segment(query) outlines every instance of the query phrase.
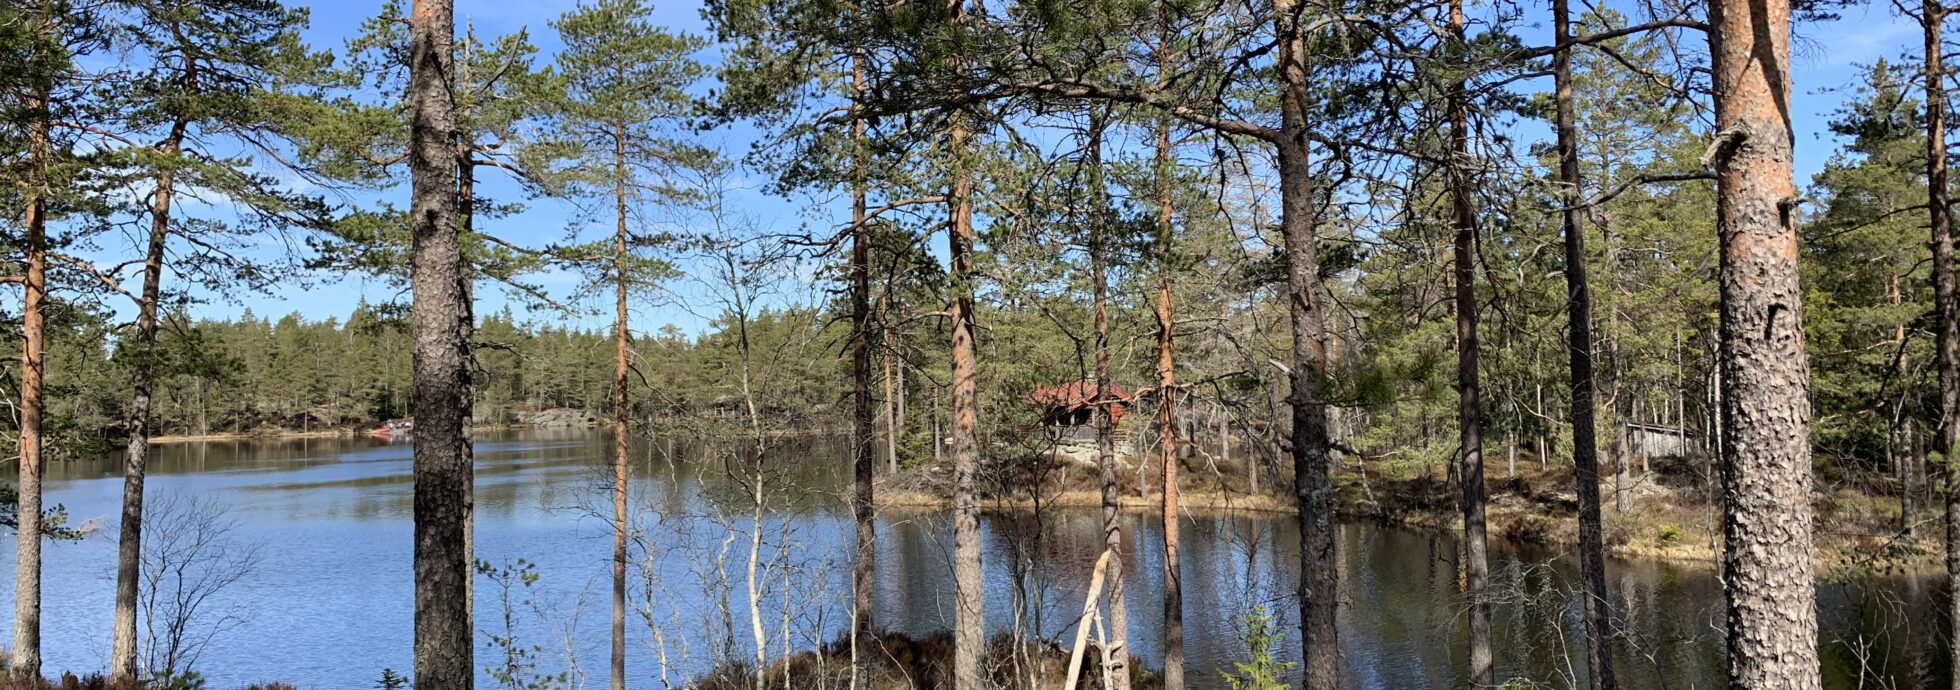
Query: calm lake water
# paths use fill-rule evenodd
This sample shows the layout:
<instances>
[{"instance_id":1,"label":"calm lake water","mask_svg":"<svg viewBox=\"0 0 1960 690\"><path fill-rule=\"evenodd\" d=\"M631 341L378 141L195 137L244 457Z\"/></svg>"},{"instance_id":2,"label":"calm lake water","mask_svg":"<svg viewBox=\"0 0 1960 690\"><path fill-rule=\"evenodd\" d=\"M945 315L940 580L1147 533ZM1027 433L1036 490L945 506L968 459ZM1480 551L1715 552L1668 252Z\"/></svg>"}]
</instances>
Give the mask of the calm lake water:
<instances>
[{"instance_id":1,"label":"calm lake water","mask_svg":"<svg viewBox=\"0 0 1960 690\"><path fill-rule=\"evenodd\" d=\"M411 448L360 437L160 445L149 484L154 502L203 497L226 505L238 538L263 550L257 568L209 602L207 622L233 620L215 631L197 666L216 690L276 679L307 688L370 688L385 668L411 668ZM605 687L611 527L603 466L611 443L599 432L480 433L475 534L478 558L500 565L523 559L536 564L537 584L511 596L516 638L535 652L540 672L572 671L574 687ZM636 552L629 666L635 688L662 688L706 670L721 653L753 658L745 573L755 526L747 487L713 450L640 445L635 451L634 505L647 540ZM1343 528L1344 605L1340 631L1350 688L1461 688L1465 637L1448 536L1355 524ZM841 496L845 453L807 445L772 450L761 521L761 612L772 657L838 636L846 628L851 524ZM1200 517L1182 526L1188 671L1193 687L1224 687L1218 673L1246 655L1236 636L1246 612L1263 604L1291 631L1298 534L1290 518L1275 516ZM1927 579L1897 577L1819 585L1826 687L1945 687L1941 588ZM75 521L107 526L81 541L46 548L45 654L47 671L96 671L107 664L119 478L115 459L51 466L47 501L65 505ZM1703 565L1615 561L1609 571L1634 648L1620 662L1623 688L1723 688L1720 589L1714 571ZM1027 601L1019 626L1049 639L1068 639L1101 540L1094 511L1054 511L1044 516L990 518L983 524L989 626L1014 629L1016 601ZM1495 611L1499 675L1547 687L1569 687L1585 670L1576 566L1555 554L1497 545L1492 570L1504 600ZM941 513L891 511L879 521L877 618L881 625L919 634L950 626L950 523ZM1127 576L1133 652L1159 664L1161 538L1154 516L1137 515L1126 528L1136 566ZM476 592L480 666L503 658L489 638L503 634L503 599L495 583L479 577ZM1296 638L1288 634L1279 647L1282 658L1298 658ZM14 553L9 537L0 564L11 573ZM486 672L478 687L497 687Z\"/></svg>"}]
</instances>

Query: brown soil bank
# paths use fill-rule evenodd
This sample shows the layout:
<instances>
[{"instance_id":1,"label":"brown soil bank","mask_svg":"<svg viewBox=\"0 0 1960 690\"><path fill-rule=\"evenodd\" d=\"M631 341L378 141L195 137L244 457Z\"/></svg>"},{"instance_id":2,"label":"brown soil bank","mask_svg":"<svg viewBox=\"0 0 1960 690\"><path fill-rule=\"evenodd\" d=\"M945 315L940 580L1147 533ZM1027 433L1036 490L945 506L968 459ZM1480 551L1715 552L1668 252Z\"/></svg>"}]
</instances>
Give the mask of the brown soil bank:
<instances>
[{"instance_id":1,"label":"brown soil bank","mask_svg":"<svg viewBox=\"0 0 1960 690\"><path fill-rule=\"evenodd\" d=\"M944 631L918 638L895 633L879 634L880 649L874 650L871 681L861 686L873 690L934 690L953 687L952 674L953 648L951 633ZM995 636L982 663L990 674L990 687L1064 689L1070 650L1049 643L1016 641L1006 634ZM851 688L851 654L847 638L825 644L820 651L801 653L770 664L763 672L766 688L817 689ZM740 663L720 668L688 684L690 690L751 690L758 686L753 668ZM1092 644L1085 653L1077 689L1102 690L1100 654ZM1143 669L1134 656L1129 659L1131 686L1137 690L1161 690L1161 679L1154 673Z\"/></svg>"}]
</instances>

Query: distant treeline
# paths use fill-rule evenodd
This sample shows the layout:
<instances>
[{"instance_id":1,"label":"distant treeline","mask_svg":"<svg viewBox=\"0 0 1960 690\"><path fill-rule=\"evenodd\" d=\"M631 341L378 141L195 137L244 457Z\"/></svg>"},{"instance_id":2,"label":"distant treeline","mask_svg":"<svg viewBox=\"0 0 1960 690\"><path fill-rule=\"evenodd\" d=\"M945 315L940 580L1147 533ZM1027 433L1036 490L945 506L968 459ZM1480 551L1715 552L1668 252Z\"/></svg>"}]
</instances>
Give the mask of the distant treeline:
<instances>
[{"instance_id":1,"label":"distant treeline","mask_svg":"<svg viewBox=\"0 0 1960 690\"><path fill-rule=\"evenodd\" d=\"M361 304L345 318L310 320L295 313L271 319L246 311L239 319L168 318L160 338L162 371L153 415L160 434L192 434L336 428L410 416L411 342L403 309ZM531 411L566 408L593 412L611 410L613 338L607 327L570 327L502 312L479 318L475 413L480 424L514 421ZM119 437L128 404L128 361L118 355L113 335L117 325L100 315L71 309L52 320L49 351L50 421L58 449ZM733 333L718 322L696 338L671 327L634 341L635 386L650 392L635 399L636 415L710 414L733 405L738 394ZM825 332L824 321L811 309L760 312L748 322L748 335L759 350L773 353L764 399L787 414L822 415L835 407L836 358L804 349L833 350L840 335Z\"/></svg>"}]
</instances>

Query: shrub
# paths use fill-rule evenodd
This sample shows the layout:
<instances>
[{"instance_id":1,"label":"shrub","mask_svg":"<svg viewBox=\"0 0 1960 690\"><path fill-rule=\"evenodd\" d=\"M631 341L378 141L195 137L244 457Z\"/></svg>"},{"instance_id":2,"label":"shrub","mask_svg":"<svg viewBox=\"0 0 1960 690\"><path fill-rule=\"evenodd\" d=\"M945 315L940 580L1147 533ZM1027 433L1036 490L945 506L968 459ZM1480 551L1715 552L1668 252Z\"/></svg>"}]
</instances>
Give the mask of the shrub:
<instances>
[{"instance_id":1,"label":"shrub","mask_svg":"<svg viewBox=\"0 0 1960 690\"><path fill-rule=\"evenodd\" d=\"M1242 617L1243 629L1237 637L1249 654L1249 661L1235 663L1233 672L1220 671L1225 681L1234 690L1286 690L1289 686L1280 678L1293 667L1294 663L1277 661L1272 651L1279 641L1279 636L1272 616L1263 604L1256 606Z\"/></svg>"},{"instance_id":2,"label":"shrub","mask_svg":"<svg viewBox=\"0 0 1960 690\"><path fill-rule=\"evenodd\" d=\"M1656 538L1661 546L1671 546L1679 542L1684 534L1682 527L1675 523L1668 522L1658 525Z\"/></svg>"},{"instance_id":3,"label":"shrub","mask_svg":"<svg viewBox=\"0 0 1960 690\"><path fill-rule=\"evenodd\" d=\"M384 668L379 679L373 687L377 690L404 690L410 687L411 683L409 679L396 672L391 668Z\"/></svg>"}]
</instances>

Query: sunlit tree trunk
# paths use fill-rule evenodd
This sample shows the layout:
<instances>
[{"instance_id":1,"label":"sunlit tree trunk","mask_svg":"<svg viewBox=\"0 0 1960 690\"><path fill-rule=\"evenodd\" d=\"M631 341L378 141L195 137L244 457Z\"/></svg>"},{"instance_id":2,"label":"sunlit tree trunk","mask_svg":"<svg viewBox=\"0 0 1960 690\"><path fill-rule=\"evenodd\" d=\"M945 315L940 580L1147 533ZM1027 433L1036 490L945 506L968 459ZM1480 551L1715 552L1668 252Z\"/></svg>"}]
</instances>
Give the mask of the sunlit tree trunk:
<instances>
[{"instance_id":1,"label":"sunlit tree trunk","mask_svg":"<svg viewBox=\"0 0 1960 690\"><path fill-rule=\"evenodd\" d=\"M1813 574L1808 377L1802 322L1796 192L1792 176L1792 135L1790 126L1789 11L1787 0L1718 0L1710 5L1710 33L1717 136L1711 152L1717 175L1722 346L1721 355L1726 390L1723 422L1728 442L1723 452L1725 546L1723 576L1726 594L1730 685L1734 688L1816 689L1820 687Z\"/></svg>"},{"instance_id":2,"label":"sunlit tree trunk","mask_svg":"<svg viewBox=\"0 0 1960 690\"><path fill-rule=\"evenodd\" d=\"M12 655L8 670L17 677L38 679L41 665L41 625L42 439L47 241L46 236L46 174L50 149L48 102L49 87L43 83L27 106L29 121L30 176L23 221L26 261L23 278L22 349L20 383L16 577Z\"/></svg>"},{"instance_id":3,"label":"sunlit tree trunk","mask_svg":"<svg viewBox=\"0 0 1960 690\"><path fill-rule=\"evenodd\" d=\"M459 162L453 148L456 124L449 82L454 11L449 0L413 0L410 19L410 138L412 263L413 403L415 416L414 463L415 687L421 690L469 690L474 679L470 590L469 522L472 469L467 434L469 390L469 309L458 229L456 188Z\"/></svg>"},{"instance_id":4,"label":"sunlit tree trunk","mask_svg":"<svg viewBox=\"0 0 1960 690\"><path fill-rule=\"evenodd\" d=\"M948 312L951 346L950 456L953 467L953 499L955 612L953 677L955 690L981 690L985 681L982 665L985 647L978 498L975 485L980 453L977 424L977 352L974 293L977 276L974 269L973 183L969 160L970 121L962 114L955 113L948 131L948 154L952 161L948 193L949 223L948 277L950 297ZM963 22L963 2L950 0L949 21L955 29ZM964 72L964 66L956 56L954 70Z\"/></svg>"},{"instance_id":5,"label":"sunlit tree trunk","mask_svg":"<svg viewBox=\"0 0 1960 690\"><path fill-rule=\"evenodd\" d=\"M614 246L615 311L613 404L614 408L614 454L612 466L613 536L611 635L609 686L611 690L626 690L626 601L630 419L629 358L628 290L629 284L627 211L629 171L625 148L628 134L619 126L614 133L614 188L616 219Z\"/></svg>"},{"instance_id":6,"label":"sunlit tree trunk","mask_svg":"<svg viewBox=\"0 0 1960 690\"><path fill-rule=\"evenodd\" d=\"M1181 565L1180 560L1180 495L1178 483L1177 440L1173 423L1177 398L1173 348L1172 273L1173 210L1171 122L1168 116L1159 117L1155 146L1155 193L1157 200L1156 254L1158 277L1154 309L1156 324L1156 362L1158 394L1155 427L1162 471L1162 530L1164 543L1163 682L1165 690L1183 690L1185 684ZM1160 5L1160 27L1157 54L1158 81L1160 88L1171 71L1173 37L1168 4ZM1253 493L1257 494L1256 466L1249 482ZM1229 439L1222 440L1229 449Z\"/></svg>"}]
</instances>

